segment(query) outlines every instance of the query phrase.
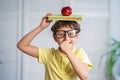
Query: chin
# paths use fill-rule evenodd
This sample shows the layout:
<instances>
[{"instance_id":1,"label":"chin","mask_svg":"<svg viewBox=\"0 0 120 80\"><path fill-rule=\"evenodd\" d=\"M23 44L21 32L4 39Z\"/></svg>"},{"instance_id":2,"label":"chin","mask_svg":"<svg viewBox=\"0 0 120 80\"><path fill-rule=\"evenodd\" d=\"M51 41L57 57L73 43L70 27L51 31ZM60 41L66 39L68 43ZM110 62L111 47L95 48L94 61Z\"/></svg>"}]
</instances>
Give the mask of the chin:
<instances>
[{"instance_id":1,"label":"chin","mask_svg":"<svg viewBox=\"0 0 120 80\"><path fill-rule=\"evenodd\" d=\"M71 51L74 47L75 46L71 46Z\"/></svg>"}]
</instances>

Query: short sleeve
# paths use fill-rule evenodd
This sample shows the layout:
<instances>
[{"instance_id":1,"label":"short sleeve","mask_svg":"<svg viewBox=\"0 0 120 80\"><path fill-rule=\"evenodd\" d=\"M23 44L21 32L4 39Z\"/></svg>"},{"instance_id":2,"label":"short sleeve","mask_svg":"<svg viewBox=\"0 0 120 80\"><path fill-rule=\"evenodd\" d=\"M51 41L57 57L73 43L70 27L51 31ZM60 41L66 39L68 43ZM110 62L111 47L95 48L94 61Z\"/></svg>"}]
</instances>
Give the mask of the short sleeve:
<instances>
[{"instance_id":1,"label":"short sleeve","mask_svg":"<svg viewBox=\"0 0 120 80\"><path fill-rule=\"evenodd\" d=\"M47 59L48 60L50 52L51 52L51 49L41 48L39 48L39 53L38 62L41 63L46 63Z\"/></svg>"},{"instance_id":2,"label":"short sleeve","mask_svg":"<svg viewBox=\"0 0 120 80\"><path fill-rule=\"evenodd\" d=\"M88 68L91 69L92 69L93 65L92 67L92 64L89 59L86 53L83 49L80 49L76 52L79 52L77 54L80 61L84 63L88 64Z\"/></svg>"}]
</instances>

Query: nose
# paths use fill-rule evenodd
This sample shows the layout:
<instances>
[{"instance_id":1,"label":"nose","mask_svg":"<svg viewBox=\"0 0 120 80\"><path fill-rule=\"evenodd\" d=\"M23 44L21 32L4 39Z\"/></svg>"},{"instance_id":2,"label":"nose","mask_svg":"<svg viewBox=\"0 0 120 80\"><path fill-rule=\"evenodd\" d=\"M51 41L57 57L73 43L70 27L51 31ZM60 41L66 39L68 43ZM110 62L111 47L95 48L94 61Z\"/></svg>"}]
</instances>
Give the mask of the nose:
<instances>
[{"instance_id":1,"label":"nose","mask_svg":"<svg viewBox=\"0 0 120 80\"><path fill-rule=\"evenodd\" d=\"M65 39L66 41L70 39L70 38L67 33L66 33L64 37L64 41Z\"/></svg>"}]
</instances>

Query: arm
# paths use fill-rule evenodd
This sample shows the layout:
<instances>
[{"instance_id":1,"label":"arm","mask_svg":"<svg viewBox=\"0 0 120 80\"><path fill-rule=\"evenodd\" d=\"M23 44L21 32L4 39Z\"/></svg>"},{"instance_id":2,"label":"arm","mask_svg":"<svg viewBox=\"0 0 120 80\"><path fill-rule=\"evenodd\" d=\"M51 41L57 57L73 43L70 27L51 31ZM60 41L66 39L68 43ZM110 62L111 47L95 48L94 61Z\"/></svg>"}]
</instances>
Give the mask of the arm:
<instances>
[{"instance_id":1,"label":"arm","mask_svg":"<svg viewBox=\"0 0 120 80\"><path fill-rule=\"evenodd\" d=\"M70 48L69 42L68 44L67 41L64 41L64 42L60 44L60 48L62 52L66 54L68 58L71 63L72 66L74 70L81 80L86 80L88 76L88 70L89 72L88 68L88 65L84 63L81 63L77 57L75 56Z\"/></svg>"},{"instance_id":2,"label":"arm","mask_svg":"<svg viewBox=\"0 0 120 80\"><path fill-rule=\"evenodd\" d=\"M41 22L40 25L33 30L27 34L18 42L17 46L20 50L29 55L34 57L38 58L38 47L34 46L31 45L32 40L43 30L49 26L51 22L51 20L49 20L48 21L47 16L51 15L51 13L49 13L44 17L43 17Z\"/></svg>"},{"instance_id":3,"label":"arm","mask_svg":"<svg viewBox=\"0 0 120 80\"><path fill-rule=\"evenodd\" d=\"M70 61L73 67L73 68L81 80L87 80L88 73L89 69L88 71L88 65L84 63L81 63L77 58L72 52L71 50L68 55L67 53L68 58Z\"/></svg>"}]
</instances>

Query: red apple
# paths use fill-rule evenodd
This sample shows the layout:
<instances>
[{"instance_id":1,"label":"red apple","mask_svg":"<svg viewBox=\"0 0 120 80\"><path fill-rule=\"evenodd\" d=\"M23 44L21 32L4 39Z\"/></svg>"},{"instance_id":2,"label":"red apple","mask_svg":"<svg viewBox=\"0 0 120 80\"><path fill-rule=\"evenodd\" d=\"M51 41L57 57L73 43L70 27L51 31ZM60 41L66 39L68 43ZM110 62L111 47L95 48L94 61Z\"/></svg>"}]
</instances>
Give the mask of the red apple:
<instances>
[{"instance_id":1,"label":"red apple","mask_svg":"<svg viewBox=\"0 0 120 80\"><path fill-rule=\"evenodd\" d=\"M72 13L72 8L70 6L66 6L61 9L61 14L64 16L70 16Z\"/></svg>"}]
</instances>

